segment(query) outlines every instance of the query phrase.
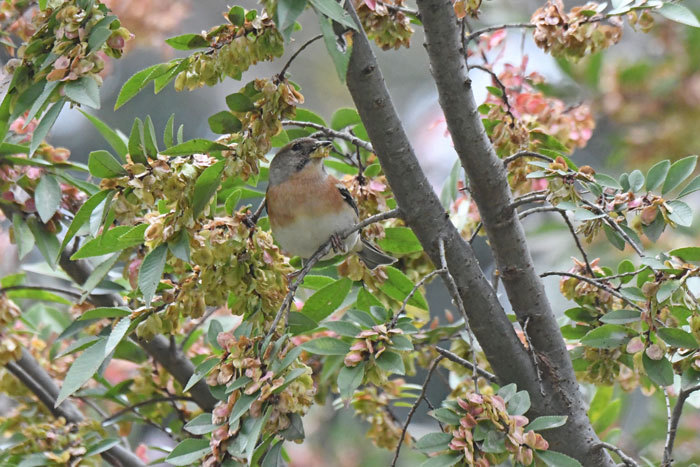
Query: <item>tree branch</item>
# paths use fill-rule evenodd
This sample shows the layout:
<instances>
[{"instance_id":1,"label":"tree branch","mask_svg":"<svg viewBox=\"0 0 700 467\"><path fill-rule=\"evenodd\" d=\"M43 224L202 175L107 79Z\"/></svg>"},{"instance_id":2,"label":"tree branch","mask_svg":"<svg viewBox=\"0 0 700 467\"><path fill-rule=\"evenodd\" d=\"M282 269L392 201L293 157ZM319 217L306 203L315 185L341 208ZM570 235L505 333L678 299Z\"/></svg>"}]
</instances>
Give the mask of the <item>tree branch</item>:
<instances>
[{"instance_id":1,"label":"tree branch","mask_svg":"<svg viewBox=\"0 0 700 467\"><path fill-rule=\"evenodd\" d=\"M506 24L494 25L479 29L473 32L466 36L465 42L468 43L482 34L495 31L502 29L515 28L525 28L529 29L537 27L536 25L529 23L512 23L510 24Z\"/></svg>"},{"instance_id":2,"label":"tree branch","mask_svg":"<svg viewBox=\"0 0 700 467\"><path fill-rule=\"evenodd\" d=\"M179 396L170 396L166 397L159 397L146 400L133 405L131 405L122 409L102 421L103 426L107 426L120 417L128 412L132 412L141 407L153 404L162 402L181 401L186 401L195 402L191 397Z\"/></svg>"},{"instance_id":3,"label":"tree branch","mask_svg":"<svg viewBox=\"0 0 700 467\"><path fill-rule=\"evenodd\" d=\"M617 454L626 466L631 467L639 467L639 464L631 457L626 454L618 447L609 443L601 442L599 446Z\"/></svg>"},{"instance_id":4,"label":"tree branch","mask_svg":"<svg viewBox=\"0 0 700 467\"><path fill-rule=\"evenodd\" d=\"M568 422L563 426L549 431L545 434L554 449L561 451L588 465L606 466L614 464L608 453L596 447L599 441L587 417L586 410L565 344L545 292L543 282L536 273L523 228L512 205L512 197L503 160L498 157L488 138L475 102L461 44L459 26L450 0L416 0L425 31L427 50L440 101L453 142L469 180L473 198L477 205L509 300L521 324L528 320L529 336L535 351L547 361L547 372L542 376L546 397L541 397L533 363L529 361L529 379L515 381L518 385L529 392L533 402L531 410L538 415L568 415ZM501 375L496 366L492 365L497 374ZM508 380L517 378L509 375Z\"/></svg>"},{"instance_id":5,"label":"tree branch","mask_svg":"<svg viewBox=\"0 0 700 467\"><path fill-rule=\"evenodd\" d=\"M451 352L445 349L435 346L435 350L449 360L450 360L473 371L476 369L476 372L490 382L501 385L501 383L498 377L466 360Z\"/></svg>"},{"instance_id":6,"label":"tree branch","mask_svg":"<svg viewBox=\"0 0 700 467\"><path fill-rule=\"evenodd\" d=\"M402 432L397 445L393 459L391 463L391 467L395 467L396 463L398 459L401 447L411 420L421 402L425 397L428 385L433 374L442 358L442 356L439 356L434 359L428 370L426 378L423 384L421 392L414 403L409 412L403 426Z\"/></svg>"},{"instance_id":7,"label":"tree branch","mask_svg":"<svg viewBox=\"0 0 700 467\"><path fill-rule=\"evenodd\" d=\"M56 384L46 372L26 349L22 349L22 356L18 361L7 363L6 368L44 404L55 417L63 417L67 422L78 423L84 420L84 416L72 402L65 400L56 408L55 404L59 391ZM117 466L145 466L138 457L120 445L116 445L100 455L111 464Z\"/></svg>"},{"instance_id":8,"label":"tree branch","mask_svg":"<svg viewBox=\"0 0 700 467\"><path fill-rule=\"evenodd\" d=\"M681 415L682 415L683 407L688 397L694 392L700 390L700 384L680 390L678 399L672 413L669 413L667 437L664 452L662 467L670 467L673 460L672 456L676 434ZM668 398L668 394L664 391L668 406L669 403Z\"/></svg>"},{"instance_id":9,"label":"tree branch","mask_svg":"<svg viewBox=\"0 0 700 467\"><path fill-rule=\"evenodd\" d=\"M364 149L369 152L374 152L371 144L357 137L350 134L332 129L316 123L310 122L291 120L282 120L282 125L290 125L302 127L310 127L318 130L331 137L345 140L360 148Z\"/></svg>"},{"instance_id":10,"label":"tree branch","mask_svg":"<svg viewBox=\"0 0 700 467\"><path fill-rule=\"evenodd\" d=\"M644 309L632 301L623 296L622 294L610 287L595 279L578 274L568 272L548 271L540 274L540 277L559 276L571 277L590 284L622 300L639 311L644 311Z\"/></svg>"}]
</instances>

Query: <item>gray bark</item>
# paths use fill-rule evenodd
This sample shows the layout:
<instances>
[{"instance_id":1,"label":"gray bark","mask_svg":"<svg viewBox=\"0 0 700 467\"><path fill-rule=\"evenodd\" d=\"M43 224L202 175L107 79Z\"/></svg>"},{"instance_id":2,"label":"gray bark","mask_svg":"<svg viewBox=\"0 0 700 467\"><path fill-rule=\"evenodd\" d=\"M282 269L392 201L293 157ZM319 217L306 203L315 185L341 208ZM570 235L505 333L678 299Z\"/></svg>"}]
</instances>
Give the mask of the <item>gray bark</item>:
<instances>
[{"instance_id":1,"label":"gray bark","mask_svg":"<svg viewBox=\"0 0 700 467\"><path fill-rule=\"evenodd\" d=\"M542 378L541 383L530 355L520 342L493 289L481 270L470 246L453 226L421 169L396 112L366 35L361 31L354 34L352 55L347 74L347 84L405 221L413 230L434 264L440 264L437 246L439 237L444 239L448 266L467 308L469 323L495 373L501 381L516 383L519 389L527 389L533 404L528 415L532 418L542 415L568 415L568 421L563 427L543 432L553 449L574 457L586 465L614 465L608 454L598 446L599 441L589 422L566 348L546 297L540 279L536 276L523 231L514 209L510 208L511 196L502 161L497 158L483 128L475 104L461 51L456 20L449 0L419 0L418 4L428 41L428 49L443 109L457 150L468 174L491 244L512 305L522 323L529 317L529 334L538 355ZM350 2L346 2L346 10L359 22Z\"/></svg>"}]
</instances>

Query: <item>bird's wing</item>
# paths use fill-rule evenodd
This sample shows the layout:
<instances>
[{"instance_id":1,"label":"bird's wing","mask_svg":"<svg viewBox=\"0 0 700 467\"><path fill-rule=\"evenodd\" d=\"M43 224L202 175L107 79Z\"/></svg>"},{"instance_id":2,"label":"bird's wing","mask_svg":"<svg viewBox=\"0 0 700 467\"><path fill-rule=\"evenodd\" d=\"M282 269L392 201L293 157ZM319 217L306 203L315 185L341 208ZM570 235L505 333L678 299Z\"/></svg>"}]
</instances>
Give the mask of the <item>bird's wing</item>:
<instances>
[{"instance_id":1,"label":"bird's wing","mask_svg":"<svg viewBox=\"0 0 700 467\"><path fill-rule=\"evenodd\" d=\"M346 203L350 205L359 217L359 211L356 203L351 194L345 186L341 184L335 184L340 193Z\"/></svg>"}]
</instances>

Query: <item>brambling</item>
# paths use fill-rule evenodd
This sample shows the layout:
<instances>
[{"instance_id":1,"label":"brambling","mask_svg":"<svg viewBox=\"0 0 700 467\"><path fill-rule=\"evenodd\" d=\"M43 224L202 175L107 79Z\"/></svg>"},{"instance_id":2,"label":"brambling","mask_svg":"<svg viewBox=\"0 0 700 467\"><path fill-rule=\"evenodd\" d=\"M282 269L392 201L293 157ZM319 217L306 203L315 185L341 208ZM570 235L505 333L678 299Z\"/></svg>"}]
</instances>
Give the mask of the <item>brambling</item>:
<instances>
[{"instance_id":1,"label":"brambling","mask_svg":"<svg viewBox=\"0 0 700 467\"><path fill-rule=\"evenodd\" d=\"M373 269L380 265L393 264L397 259L387 255L361 237L357 231L342 239L338 238L338 233L357 224L359 220L358 208L349 191L334 177L326 172L323 159L329 152L325 149L333 143L306 137L294 140L279 150L271 162L269 172L269 183L266 195L267 210L273 235L283 250L292 255L297 255L304 259L308 259L325 243L331 238L334 248L323 259L330 259L339 252L344 253L355 252L368 268Z\"/></svg>"}]
</instances>

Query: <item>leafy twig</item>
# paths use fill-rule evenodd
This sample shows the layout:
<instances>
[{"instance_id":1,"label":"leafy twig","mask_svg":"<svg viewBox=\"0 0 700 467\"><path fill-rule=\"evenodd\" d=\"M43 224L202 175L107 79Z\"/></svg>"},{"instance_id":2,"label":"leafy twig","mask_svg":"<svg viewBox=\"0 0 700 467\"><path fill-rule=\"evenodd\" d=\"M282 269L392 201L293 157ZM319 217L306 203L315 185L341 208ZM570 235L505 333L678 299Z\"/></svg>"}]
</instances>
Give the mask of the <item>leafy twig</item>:
<instances>
[{"instance_id":1,"label":"leafy twig","mask_svg":"<svg viewBox=\"0 0 700 467\"><path fill-rule=\"evenodd\" d=\"M421 402L425 397L428 385L433 374L439 363L444 358L443 356L439 356L434 359L430 366L425 380L423 384L421 392L414 403L410 410L404 423L401 435L399 438L393 459L391 463L391 467L395 467L396 463L398 459L401 447L411 420Z\"/></svg>"},{"instance_id":2,"label":"leafy twig","mask_svg":"<svg viewBox=\"0 0 700 467\"><path fill-rule=\"evenodd\" d=\"M357 146L369 152L374 152L371 143L370 143L348 133L335 130L313 122L290 120L282 120L282 124L303 127L308 127L316 129L331 137L345 140L356 146Z\"/></svg>"},{"instance_id":3,"label":"leafy twig","mask_svg":"<svg viewBox=\"0 0 700 467\"><path fill-rule=\"evenodd\" d=\"M540 274L540 277L557 276L563 276L575 278L588 283L607 292L616 297L622 300L639 311L644 311L644 309L625 297L617 291L601 282L595 279L584 276L576 273L564 272L550 271Z\"/></svg>"},{"instance_id":4,"label":"leafy twig","mask_svg":"<svg viewBox=\"0 0 700 467\"><path fill-rule=\"evenodd\" d=\"M436 269L427 274L417 282L409 293L402 302L402 306L394 316L391 321L389 325L389 329L393 329L395 327L398 320L401 315L405 310L408 302L415 294L420 287L424 285L426 281L427 281L436 275L445 273L447 271L442 268L440 269Z\"/></svg>"},{"instance_id":5,"label":"leafy twig","mask_svg":"<svg viewBox=\"0 0 700 467\"><path fill-rule=\"evenodd\" d=\"M596 214L601 214L605 216L604 219L607 224L612 228L618 232L623 238L637 253L641 257L646 257L643 251L632 239L606 211L593 203L590 202L585 199L580 198L581 202L592 208Z\"/></svg>"}]
</instances>

